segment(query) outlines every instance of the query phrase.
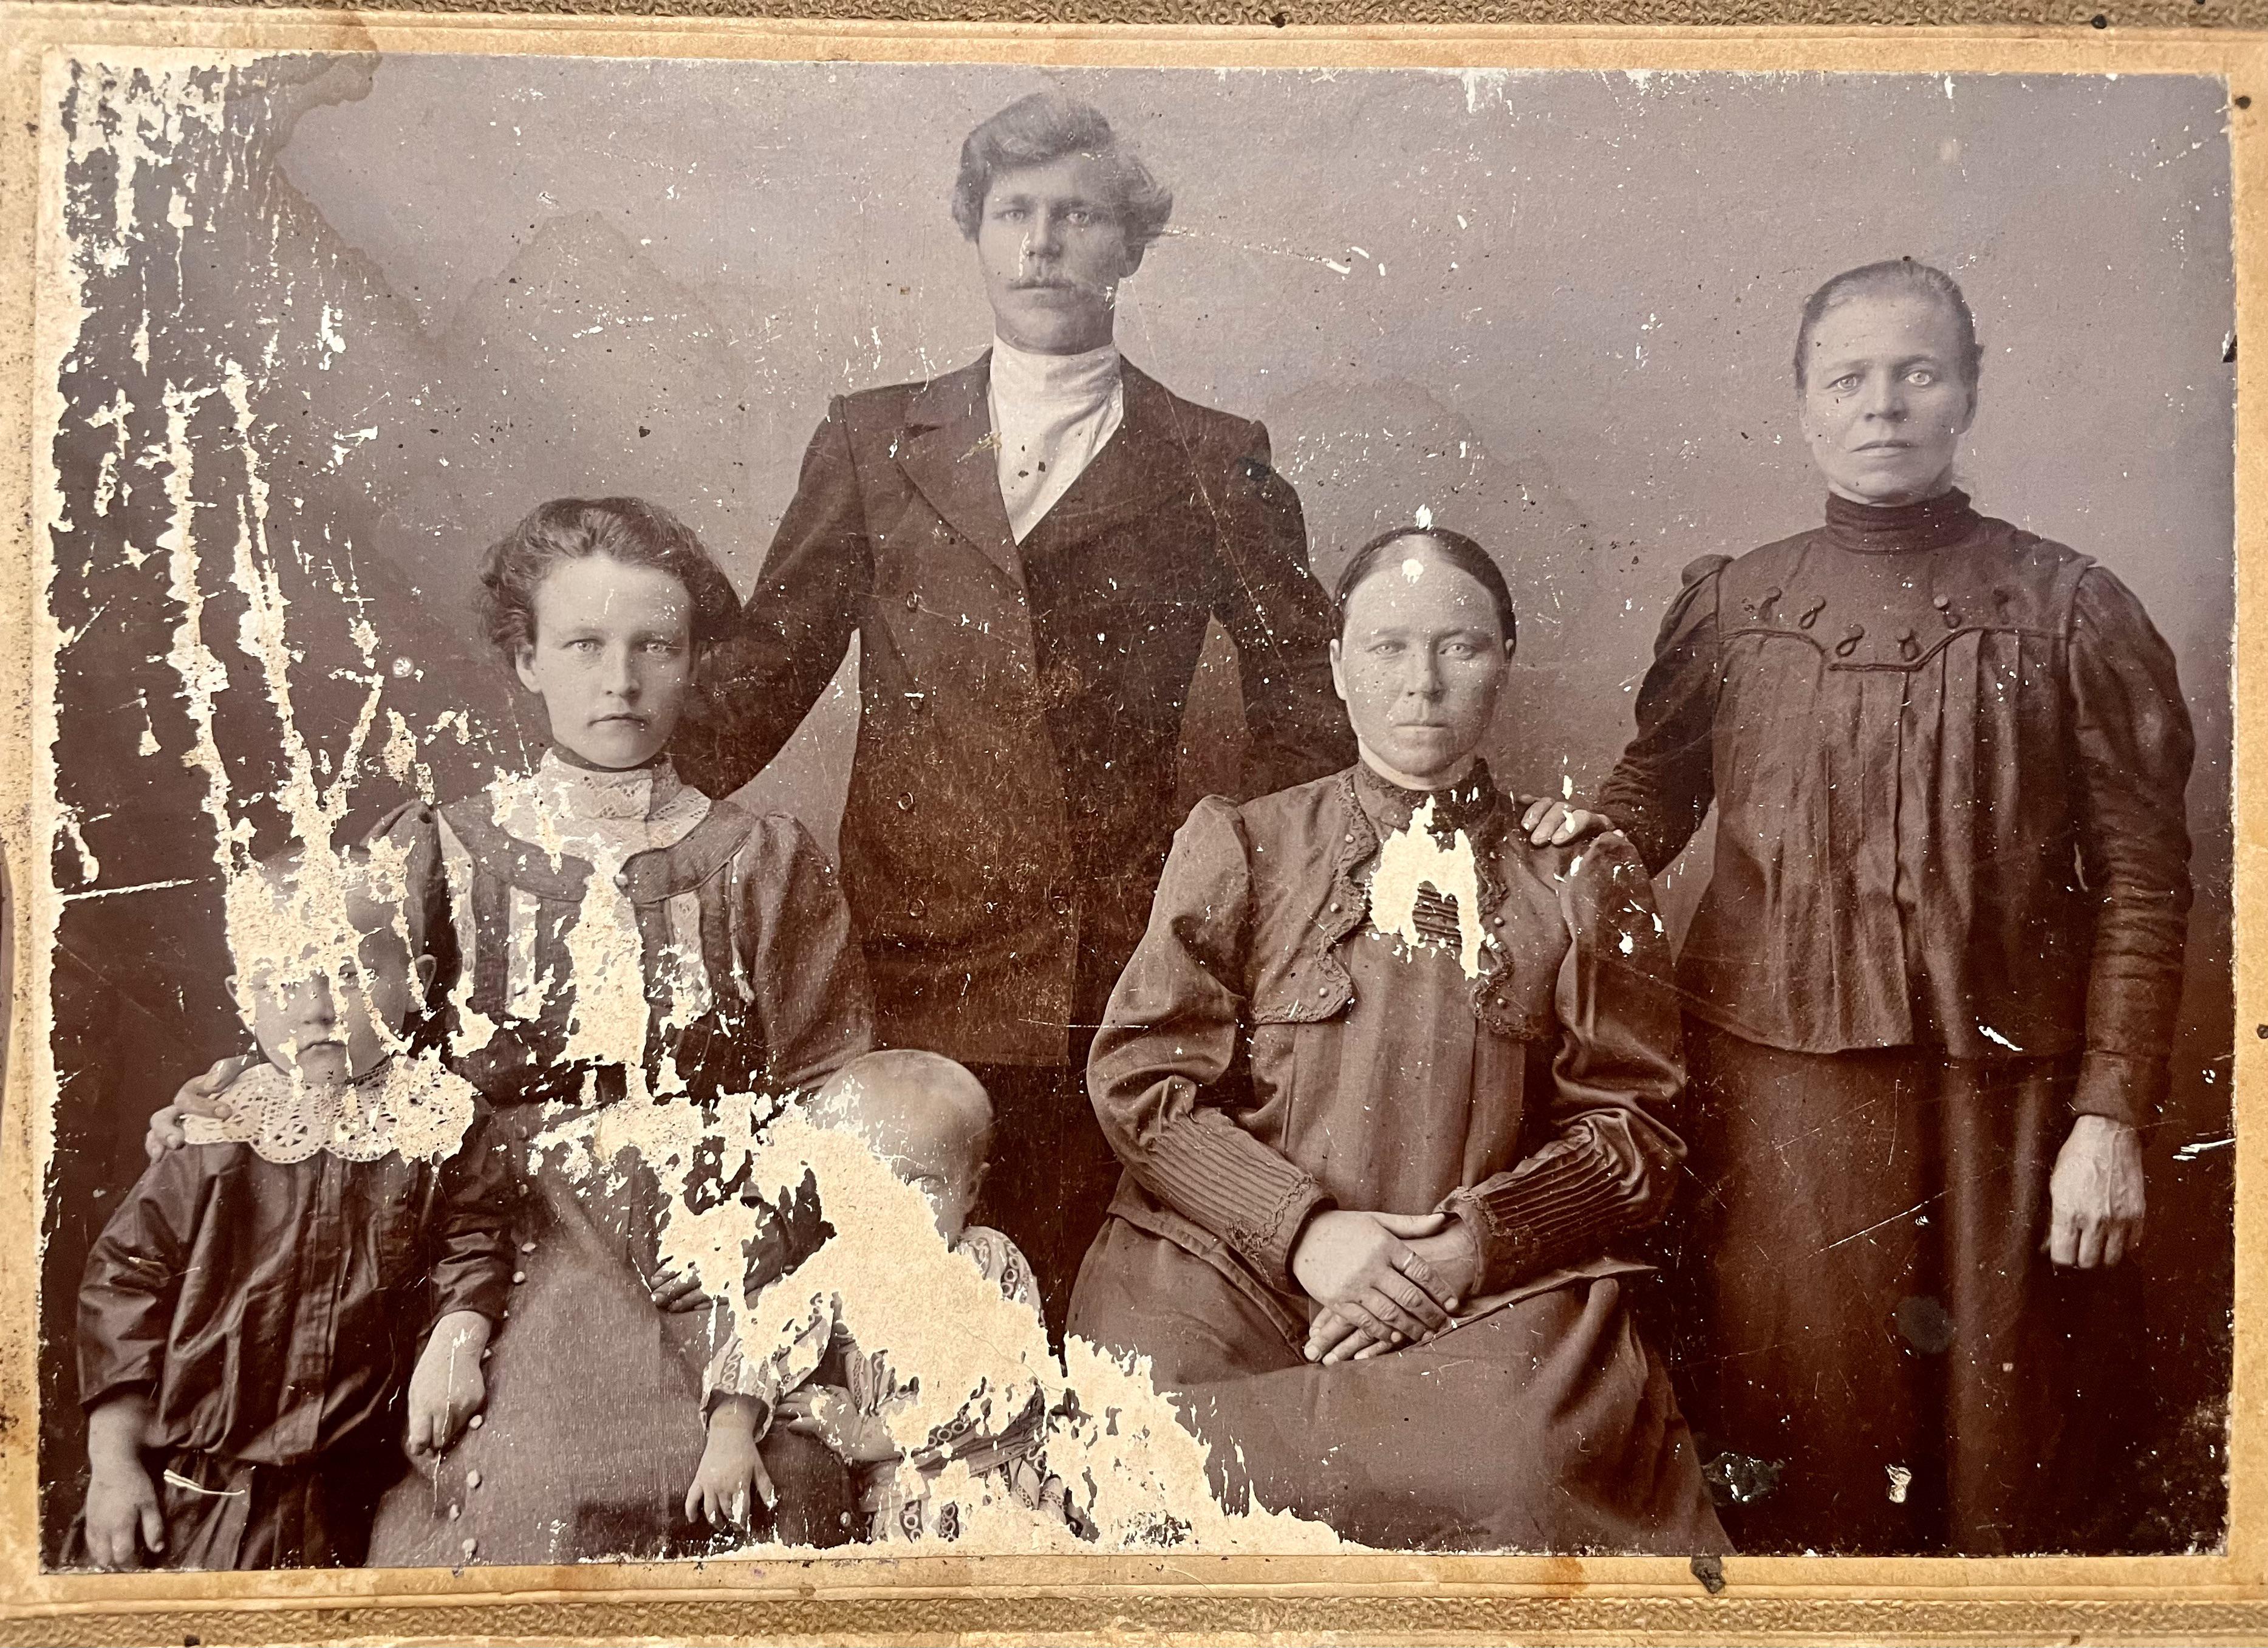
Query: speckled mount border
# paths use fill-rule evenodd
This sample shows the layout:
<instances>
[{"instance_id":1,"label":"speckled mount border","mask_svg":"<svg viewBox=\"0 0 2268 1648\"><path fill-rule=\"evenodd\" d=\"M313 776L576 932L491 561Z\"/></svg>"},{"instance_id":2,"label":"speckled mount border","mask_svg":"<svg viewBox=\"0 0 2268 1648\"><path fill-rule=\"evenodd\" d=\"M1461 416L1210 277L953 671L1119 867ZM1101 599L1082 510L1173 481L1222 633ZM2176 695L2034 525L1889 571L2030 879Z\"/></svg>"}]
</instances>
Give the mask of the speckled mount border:
<instances>
[{"instance_id":1,"label":"speckled mount border","mask_svg":"<svg viewBox=\"0 0 2268 1648\"><path fill-rule=\"evenodd\" d=\"M2259 1350L2268 1199L2245 1192L2268 1168L2268 1129L2250 1125L2268 1085L2268 976L2258 940L2268 881L2268 647L2237 645L2237 987L2239 1047L2237 1338L2229 1542L2225 1551L2181 1557L1980 1561L1727 1559L1714 1593L1683 1562L1638 1559L1422 1557L1230 1558L1161 1550L1138 1556L862 1559L540 1571L43 1577L36 1569L33 1265L0 1262L0 1648L17 1644L389 1642L2268 1642L2268 1371ZM391 0L356 13L295 11L262 4L22 5L0 3L0 268L29 269L39 256L39 76L48 48L505 52L620 55L1292 66L1412 65L1915 72L2179 72L2226 77L2230 92L2240 331L2256 330L2268 281L2268 0L2080 0L1683 4L1339 0L788 0L761 15L733 0L490 0L480 11ZM27 824L35 617L30 441L37 407L32 282L0 281L0 841L15 888L45 868ZM25 977L18 970L0 1116L0 1254L27 1254L38 1245ZM2257 409L2268 394L2268 350L2246 350L2239 367L2239 625L2263 611L2268 461ZM20 904L11 911L19 954L30 931ZM1608 29L1621 20L1714 26ZM1859 29L1872 21L1962 27Z\"/></svg>"},{"instance_id":2,"label":"speckled mount border","mask_svg":"<svg viewBox=\"0 0 2268 1648\"><path fill-rule=\"evenodd\" d=\"M359 10L381 11L775 18L924 22L1384 27L1483 24L1751 27L1782 26L2011 26L2095 28L2255 28L2268 26L2268 0L1919 0L1900 4L1877 0L372 0ZM193 5L218 8L280 6L285 0L188 0Z\"/></svg>"}]
</instances>

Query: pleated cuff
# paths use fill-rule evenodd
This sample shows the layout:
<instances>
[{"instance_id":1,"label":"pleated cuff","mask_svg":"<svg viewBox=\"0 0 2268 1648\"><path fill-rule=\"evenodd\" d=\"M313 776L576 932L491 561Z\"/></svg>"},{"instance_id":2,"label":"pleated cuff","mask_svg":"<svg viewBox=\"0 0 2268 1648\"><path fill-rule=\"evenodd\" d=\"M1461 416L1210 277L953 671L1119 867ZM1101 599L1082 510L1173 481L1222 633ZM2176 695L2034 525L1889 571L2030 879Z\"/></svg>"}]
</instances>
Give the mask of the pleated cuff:
<instances>
[{"instance_id":1,"label":"pleated cuff","mask_svg":"<svg viewBox=\"0 0 2268 1648\"><path fill-rule=\"evenodd\" d=\"M1613 1161L1588 1151L1572 1150L1550 1159L1536 1158L1523 1172L1452 1193L1440 1206L1466 1222L1481 1241L1481 1276L1475 1293L1495 1291L1530 1276L1597 1250L1620 1228L1628 1195Z\"/></svg>"},{"instance_id":2,"label":"pleated cuff","mask_svg":"<svg viewBox=\"0 0 2268 1648\"><path fill-rule=\"evenodd\" d=\"M1297 1291L1289 1269L1292 1249L1308 1218L1331 1200L1310 1174L1226 1121L1211 1128L1186 1122L1167 1129L1144 1163L1141 1176L1153 1194L1234 1247L1271 1286L1285 1291Z\"/></svg>"}]
</instances>

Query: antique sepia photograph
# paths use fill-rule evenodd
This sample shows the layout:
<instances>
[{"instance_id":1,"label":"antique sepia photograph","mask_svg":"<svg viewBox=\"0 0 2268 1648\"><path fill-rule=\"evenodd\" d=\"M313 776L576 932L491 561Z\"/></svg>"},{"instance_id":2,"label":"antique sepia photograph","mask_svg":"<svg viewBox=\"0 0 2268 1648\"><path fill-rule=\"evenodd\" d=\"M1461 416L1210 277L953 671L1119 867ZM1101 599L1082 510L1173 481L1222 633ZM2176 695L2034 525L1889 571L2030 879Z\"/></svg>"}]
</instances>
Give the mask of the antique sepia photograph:
<instances>
[{"instance_id":1,"label":"antique sepia photograph","mask_svg":"<svg viewBox=\"0 0 2268 1648\"><path fill-rule=\"evenodd\" d=\"M39 1572L488 1570L970 1559L1501 1554L1669 1558L1701 1599L1743 1557L2209 1557L2229 1549L2235 1337L2237 278L2231 82L2218 74L1123 66L379 50L48 48L40 65L28 695L7 1148L26 1151L37 1406L7 1433L35 1479Z\"/></svg>"}]
</instances>

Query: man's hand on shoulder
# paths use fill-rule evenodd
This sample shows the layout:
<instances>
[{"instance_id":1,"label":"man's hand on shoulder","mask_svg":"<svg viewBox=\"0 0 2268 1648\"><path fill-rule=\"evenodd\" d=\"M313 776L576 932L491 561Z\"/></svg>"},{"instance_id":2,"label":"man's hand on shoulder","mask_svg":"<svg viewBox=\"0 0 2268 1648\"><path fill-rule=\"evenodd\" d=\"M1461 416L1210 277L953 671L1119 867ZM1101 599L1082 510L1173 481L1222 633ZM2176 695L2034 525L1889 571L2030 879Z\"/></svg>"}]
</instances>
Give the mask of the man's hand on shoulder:
<instances>
[{"instance_id":1,"label":"man's hand on shoulder","mask_svg":"<svg viewBox=\"0 0 2268 1648\"><path fill-rule=\"evenodd\" d=\"M1514 803L1523 808L1520 828L1528 832L1530 842L1535 846L1565 845L1615 829L1615 821L1602 813L1577 807L1565 800L1522 795Z\"/></svg>"}]
</instances>

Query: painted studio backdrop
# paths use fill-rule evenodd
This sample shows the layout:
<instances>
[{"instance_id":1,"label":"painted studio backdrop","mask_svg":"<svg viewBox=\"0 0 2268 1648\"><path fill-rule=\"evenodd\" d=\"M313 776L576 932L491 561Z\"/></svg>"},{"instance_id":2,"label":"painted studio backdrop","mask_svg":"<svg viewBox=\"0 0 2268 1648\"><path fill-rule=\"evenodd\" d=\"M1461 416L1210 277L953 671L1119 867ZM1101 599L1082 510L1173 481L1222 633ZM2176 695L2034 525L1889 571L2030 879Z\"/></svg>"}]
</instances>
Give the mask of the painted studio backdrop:
<instances>
[{"instance_id":1,"label":"painted studio backdrop","mask_svg":"<svg viewBox=\"0 0 2268 1648\"><path fill-rule=\"evenodd\" d=\"M1911 256L1962 283L1983 345L1980 401L1956 473L1977 508L2092 555L2136 594L2172 649L2198 751L2186 795L2195 893L2164 1122L2146 1137L2149 1226L2104 1356L2130 1357L2103 1420L2119 1451L2102 1498L2070 1514L2086 1549L2182 1551L2220 1539L2231 1291L2230 794L2234 352L2225 87L2197 79L1108 70L402 56L58 69L50 82L67 139L56 242L84 312L54 387L52 579L55 1128L41 1287L43 1535L57 1562L85 1488L76 1295L92 1242L143 1167L144 1122L184 1080L246 1042L229 995L219 839L282 845L298 796L343 841L410 797L460 797L541 752L542 716L490 650L473 612L480 553L543 498L635 494L675 511L748 592L833 397L965 367L993 335L976 256L947 210L962 136L1012 99L1051 86L1096 105L1174 195L1171 223L1119 292L1116 339L1127 361L1187 399L1263 422L1326 588L1354 547L1395 523L1430 519L1484 544L1510 585L1520 644L1483 754L1507 791L1594 797L1632 733L1637 690L1683 568L1815 526L1823 491L1798 429L1789 359L1805 296L1841 269ZM741 800L799 820L833 857L860 716L856 654ZM1234 787L1247 735L1230 636L1215 625L1183 726L1176 809ZM1709 871L1707 832L1655 887L1674 942ZM1103 1526L1105 1542L1159 1537L1187 1504ZM1925 1312L1885 1355L1942 1353Z\"/></svg>"}]
</instances>

